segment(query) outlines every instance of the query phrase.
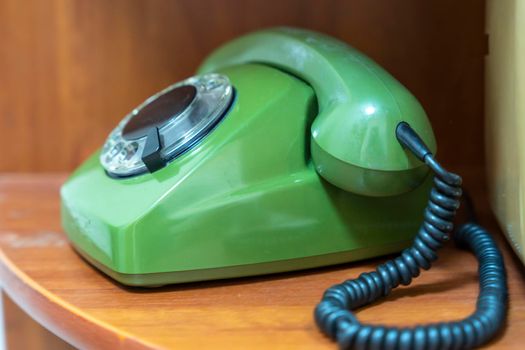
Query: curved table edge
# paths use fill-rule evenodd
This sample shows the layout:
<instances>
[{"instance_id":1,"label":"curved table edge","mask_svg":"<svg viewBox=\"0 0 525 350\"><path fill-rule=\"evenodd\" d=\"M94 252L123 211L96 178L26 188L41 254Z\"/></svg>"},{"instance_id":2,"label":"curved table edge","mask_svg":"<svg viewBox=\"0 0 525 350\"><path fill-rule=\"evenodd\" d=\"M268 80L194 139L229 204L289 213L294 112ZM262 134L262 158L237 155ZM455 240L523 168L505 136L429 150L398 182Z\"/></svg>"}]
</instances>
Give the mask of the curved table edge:
<instances>
[{"instance_id":1,"label":"curved table edge","mask_svg":"<svg viewBox=\"0 0 525 350\"><path fill-rule=\"evenodd\" d=\"M72 345L78 348L131 349L157 349L161 347L139 339L128 333L86 314L76 307L59 298L33 280L15 265L0 248L0 281L2 290L23 310L42 326Z\"/></svg>"}]
</instances>

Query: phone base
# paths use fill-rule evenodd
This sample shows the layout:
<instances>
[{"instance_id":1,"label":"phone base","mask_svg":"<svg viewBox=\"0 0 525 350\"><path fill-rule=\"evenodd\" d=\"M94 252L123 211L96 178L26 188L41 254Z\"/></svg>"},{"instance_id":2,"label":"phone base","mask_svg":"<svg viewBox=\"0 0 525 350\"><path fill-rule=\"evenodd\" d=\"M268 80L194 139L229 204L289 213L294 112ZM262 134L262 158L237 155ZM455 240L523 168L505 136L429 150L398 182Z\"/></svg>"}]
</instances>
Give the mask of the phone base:
<instances>
[{"instance_id":1,"label":"phone base","mask_svg":"<svg viewBox=\"0 0 525 350\"><path fill-rule=\"evenodd\" d=\"M155 285L273 273L343 263L398 251L414 238L422 220L431 182L430 176L421 184L411 184L413 190L399 195L376 197L354 194L328 183L319 175L310 158L310 126L318 110L312 88L302 81L273 67L248 64L229 68L217 72L228 77L237 91L236 98L228 113L213 131L192 148L158 171L128 178L112 178L103 170L97 152L82 165L62 187L62 224L70 240L83 255L112 278L129 285ZM364 184L376 181L375 172L355 178Z\"/></svg>"}]
</instances>

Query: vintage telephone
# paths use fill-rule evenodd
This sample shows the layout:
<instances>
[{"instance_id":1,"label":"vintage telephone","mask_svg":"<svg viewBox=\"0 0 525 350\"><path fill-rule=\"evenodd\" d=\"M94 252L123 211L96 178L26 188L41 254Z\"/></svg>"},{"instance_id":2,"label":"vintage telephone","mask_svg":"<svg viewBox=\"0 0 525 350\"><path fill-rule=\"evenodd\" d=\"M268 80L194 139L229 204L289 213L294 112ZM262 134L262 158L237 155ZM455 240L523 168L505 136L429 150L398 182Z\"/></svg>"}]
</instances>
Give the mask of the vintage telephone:
<instances>
[{"instance_id":1,"label":"vintage telephone","mask_svg":"<svg viewBox=\"0 0 525 350\"><path fill-rule=\"evenodd\" d=\"M103 148L79 167L62 189L63 225L76 250L95 266L123 284L146 286L272 273L352 261L404 250L400 257L379 266L377 270L328 289L314 314L319 327L344 348L468 348L484 343L497 332L506 316L507 294L503 260L491 237L473 222L462 226L455 235L456 240L470 248L480 260L480 295L475 313L465 320L406 329L362 325L350 311L387 294L400 283L406 285L437 258L436 251L448 239L461 194L461 178L443 169L432 155L437 148L431 128L422 106L400 83L365 55L337 40L313 32L289 28L276 28L253 33L232 41L214 52L199 69L198 75L171 86L152 97L131 112L110 135Z\"/></svg>"}]
</instances>

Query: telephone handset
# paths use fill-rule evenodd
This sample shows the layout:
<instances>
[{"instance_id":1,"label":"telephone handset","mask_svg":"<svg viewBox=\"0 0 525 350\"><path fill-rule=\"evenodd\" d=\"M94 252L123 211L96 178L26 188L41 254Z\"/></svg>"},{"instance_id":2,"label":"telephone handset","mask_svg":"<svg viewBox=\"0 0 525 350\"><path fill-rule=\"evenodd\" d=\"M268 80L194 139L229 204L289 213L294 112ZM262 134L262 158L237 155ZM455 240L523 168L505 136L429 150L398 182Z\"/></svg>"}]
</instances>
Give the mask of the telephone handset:
<instances>
[{"instance_id":1,"label":"telephone handset","mask_svg":"<svg viewBox=\"0 0 525 350\"><path fill-rule=\"evenodd\" d=\"M275 67L307 82L315 92L319 112L311 126L311 156L319 174L336 186L351 192L369 196L388 196L406 192L418 186L427 175L427 167L410 154L403 151L392 132L400 121L408 121L434 153L436 148L433 133L423 108L411 93L387 72L370 59L358 51L334 39L312 32L290 28L279 28L254 33L234 40L217 50L207 58L198 71L203 73L216 71L221 68L255 62Z\"/></svg>"},{"instance_id":2,"label":"telephone handset","mask_svg":"<svg viewBox=\"0 0 525 350\"><path fill-rule=\"evenodd\" d=\"M132 285L157 285L272 273L340 263L404 250L399 257L380 265L376 270L327 289L315 313L317 325L343 348L470 348L484 343L496 333L506 317L507 293L502 257L489 234L473 222L462 226L453 237L471 249L480 262L480 295L475 313L463 321L401 329L361 324L350 311L385 295L400 284L407 284L438 257L436 252L449 237L461 194L461 178L445 170L434 158L436 143L422 106L399 82L362 53L332 38L300 29L278 28L249 34L233 41L213 52L199 69L199 75L170 86L131 111L111 133L102 149L87 160L61 188L63 225L74 247L92 264L121 283Z\"/></svg>"}]
</instances>

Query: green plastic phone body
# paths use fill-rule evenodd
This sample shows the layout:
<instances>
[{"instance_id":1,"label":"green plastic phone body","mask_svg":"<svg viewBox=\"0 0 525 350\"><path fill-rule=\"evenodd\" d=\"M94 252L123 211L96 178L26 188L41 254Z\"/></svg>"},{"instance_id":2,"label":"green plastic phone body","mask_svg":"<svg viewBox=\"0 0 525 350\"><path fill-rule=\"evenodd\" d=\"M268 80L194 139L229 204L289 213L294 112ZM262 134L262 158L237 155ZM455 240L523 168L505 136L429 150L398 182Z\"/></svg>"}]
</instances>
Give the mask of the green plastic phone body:
<instances>
[{"instance_id":1,"label":"green plastic phone body","mask_svg":"<svg viewBox=\"0 0 525 350\"><path fill-rule=\"evenodd\" d=\"M160 170L131 178L117 179L108 176L100 164L97 152L78 168L62 188L62 224L75 248L93 264L116 280L129 285L157 285L288 271L351 261L398 251L409 244L421 221L430 183L424 167L404 151L395 139L395 127L400 120L409 121L434 152L435 141L425 114L418 102L404 87L372 61L351 47L317 33L287 28L278 28L251 34L236 40L219 49L206 60L199 72L217 71L229 78L236 91L235 101L220 124L196 145Z\"/></svg>"}]
</instances>

